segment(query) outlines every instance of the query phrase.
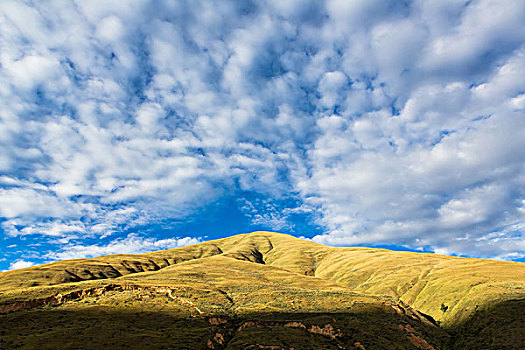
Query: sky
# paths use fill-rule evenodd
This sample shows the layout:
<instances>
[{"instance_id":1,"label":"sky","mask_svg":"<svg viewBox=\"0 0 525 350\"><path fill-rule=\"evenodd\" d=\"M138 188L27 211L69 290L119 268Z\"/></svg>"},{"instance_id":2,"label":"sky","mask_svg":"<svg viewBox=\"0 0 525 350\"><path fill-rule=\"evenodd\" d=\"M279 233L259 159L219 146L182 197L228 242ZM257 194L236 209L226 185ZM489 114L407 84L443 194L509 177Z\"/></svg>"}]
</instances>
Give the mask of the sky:
<instances>
[{"instance_id":1,"label":"sky","mask_svg":"<svg viewBox=\"0 0 525 350\"><path fill-rule=\"evenodd\" d=\"M167 249L256 230L278 231L333 246L368 246L525 262L525 1L461 0L193 1L4 1L0 5L0 272L57 260Z\"/></svg>"}]
</instances>

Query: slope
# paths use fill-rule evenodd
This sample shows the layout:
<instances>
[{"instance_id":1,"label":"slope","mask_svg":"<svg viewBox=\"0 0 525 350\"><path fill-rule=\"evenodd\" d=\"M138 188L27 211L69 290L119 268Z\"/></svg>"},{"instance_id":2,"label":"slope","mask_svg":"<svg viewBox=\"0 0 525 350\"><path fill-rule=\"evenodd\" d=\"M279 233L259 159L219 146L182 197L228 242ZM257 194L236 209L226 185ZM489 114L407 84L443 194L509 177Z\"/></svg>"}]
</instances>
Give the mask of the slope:
<instances>
[{"instance_id":1,"label":"slope","mask_svg":"<svg viewBox=\"0 0 525 350\"><path fill-rule=\"evenodd\" d=\"M525 299L525 264L476 259L458 258L428 254L389 251L380 249L328 247L282 234L266 232L254 232L186 247L138 255L118 255L58 262L0 274L0 303L9 303L48 298L59 293L68 293L79 288L98 288L108 281L121 285L183 287L200 297L194 301L212 314L227 309L230 315L245 315L264 312L343 312L333 305L341 302L345 311L353 308L340 300L359 300L370 308L387 303L390 307L407 310L422 324L426 324L424 314L429 315L449 331L467 338L469 330L478 327L490 327L482 324L491 317L493 322L508 321L510 332L519 332L523 319L520 307L509 317L502 314L498 305L524 305L519 301ZM207 303L207 299L223 301L217 304ZM230 304L236 299L235 308Z\"/></svg>"},{"instance_id":2,"label":"slope","mask_svg":"<svg viewBox=\"0 0 525 350\"><path fill-rule=\"evenodd\" d=\"M32 287L10 292L10 299L23 298L9 305L29 306L0 317L0 349L3 341L6 348L111 348L242 349L256 348L287 349L345 349L365 347L369 349L429 349L442 348L451 340L447 334L421 314L393 298L357 292L319 278L297 274L277 267L216 255L209 257L190 260L166 267L160 270L131 274L119 278L82 281L42 287ZM82 338L89 339L89 346L80 342ZM41 295L36 299L36 289Z\"/></svg>"},{"instance_id":3,"label":"slope","mask_svg":"<svg viewBox=\"0 0 525 350\"><path fill-rule=\"evenodd\" d=\"M265 232L256 232L186 247L138 255L114 255L97 258L63 261L0 274L0 291L35 286L42 286L93 279L112 278L145 271L154 271L185 261L218 255L270 265L292 272L321 278L355 290L396 297L445 324L463 321L479 308L492 302L518 298L524 294L525 278L525 264L520 263L450 257L437 255L362 248L340 248L328 247L282 234Z\"/></svg>"}]
</instances>

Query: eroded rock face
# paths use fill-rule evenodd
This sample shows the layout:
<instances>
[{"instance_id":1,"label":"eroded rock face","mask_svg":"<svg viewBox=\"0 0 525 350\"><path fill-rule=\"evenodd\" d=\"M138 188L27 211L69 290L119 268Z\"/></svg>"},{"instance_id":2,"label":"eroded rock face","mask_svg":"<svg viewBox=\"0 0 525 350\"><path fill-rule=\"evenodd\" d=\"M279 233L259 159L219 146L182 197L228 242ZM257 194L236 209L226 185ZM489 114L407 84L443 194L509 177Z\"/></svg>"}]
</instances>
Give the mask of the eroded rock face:
<instances>
[{"instance_id":1,"label":"eroded rock face","mask_svg":"<svg viewBox=\"0 0 525 350\"><path fill-rule=\"evenodd\" d=\"M219 348L217 349L222 349L224 344L225 344L225 335L219 332L218 332L216 333L215 333L212 339L208 339L207 343L207 347L210 349L214 349Z\"/></svg>"},{"instance_id":2,"label":"eroded rock face","mask_svg":"<svg viewBox=\"0 0 525 350\"><path fill-rule=\"evenodd\" d=\"M415 329L409 324L399 324L399 329L404 332L411 343L419 349L428 350L435 350L435 348L431 345L417 333Z\"/></svg>"},{"instance_id":3,"label":"eroded rock face","mask_svg":"<svg viewBox=\"0 0 525 350\"><path fill-rule=\"evenodd\" d=\"M58 294L53 296L42 298L18 302L0 304L0 314L3 314L16 311L39 307L41 306L59 304L83 298L87 296L96 295L101 295L108 291L119 289L123 289L123 286L112 285L102 287L92 288L74 291L64 294Z\"/></svg>"},{"instance_id":4,"label":"eroded rock face","mask_svg":"<svg viewBox=\"0 0 525 350\"><path fill-rule=\"evenodd\" d=\"M353 344L354 348L356 348L362 350L366 350L366 349L360 342L356 342Z\"/></svg>"},{"instance_id":5,"label":"eroded rock face","mask_svg":"<svg viewBox=\"0 0 525 350\"><path fill-rule=\"evenodd\" d=\"M291 321L293 322L288 322L283 326L287 327L298 328L302 328L306 329L306 327L303 323L295 321Z\"/></svg>"},{"instance_id":6,"label":"eroded rock face","mask_svg":"<svg viewBox=\"0 0 525 350\"><path fill-rule=\"evenodd\" d=\"M248 321L241 324L235 333L239 333L250 327L276 327L295 328L302 329L310 333L319 335L324 336L333 340L337 340L343 336L343 332L335 327L329 323L322 326L318 325L314 325L308 326L305 323L297 321L259 321ZM342 345L336 344L340 347ZM276 347L280 349L282 347Z\"/></svg>"},{"instance_id":7,"label":"eroded rock face","mask_svg":"<svg viewBox=\"0 0 525 350\"><path fill-rule=\"evenodd\" d=\"M208 322L212 325L220 325L225 324L229 321L224 318L218 317L210 317L208 320Z\"/></svg>"},{"instance_id":8,"label":"eroded rock face","mask_svg":"<svg viewBox=\"0 0 525 350\"><path fill-rule=\"evenodd\" d=\"M82 289L63 294L59 293L55 295L43 298L35 299L25 301L6 303L0 304L0 314L4 314L17 311L44 306L49 305L55 305L64 303L75 300L81 299L90 296L99 296L110 291L145 291L163 294L167 293L171 294L172 289L161 287L151 287L131 285L122 285L110 284L105 286L92 288Z\"/></svg>"},{"instance_id":9,"label":"eroded rock face","mask_svg":"<svg viewBox=\"0 0 525 350\"><path fill-rule=\"evenodd\" d=\"M342 336L343 335L341 331L337 329L336 329L330 324L326 324L325 326L321 328L322 327L315 325L313 325L307 330L311 333L323 335L328 337L332 339L335 339Z\"/></svg>"},{"instance_id":10,"label":"eroded rock face","mask_svg":"<svg viewBox=\"0 0 525 350\"><path fill-rule=\"evenodd\" d=\"M4 314L21 310L38 307L41 306L56 302L55 297L51 297L43 299L35 299L26 301L3 304L0 305L0 313Z\"/></svg>"}]
</instances>

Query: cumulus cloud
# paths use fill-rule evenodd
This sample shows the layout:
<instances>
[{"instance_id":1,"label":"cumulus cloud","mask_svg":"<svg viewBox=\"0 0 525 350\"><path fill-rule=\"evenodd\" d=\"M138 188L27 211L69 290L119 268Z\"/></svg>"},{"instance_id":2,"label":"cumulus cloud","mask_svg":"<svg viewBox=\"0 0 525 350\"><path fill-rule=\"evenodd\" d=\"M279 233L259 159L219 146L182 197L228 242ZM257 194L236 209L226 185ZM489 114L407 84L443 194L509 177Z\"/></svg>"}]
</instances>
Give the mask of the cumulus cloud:
<instances>
[{"instance_id":1,"label":"cumulus cloud","mask_svg":"<svg viewBox=\"0 0 525 350\"><path fill-rule=\"evenodd\" d=\"M21 269L33 266L35 265L34 263L30 261L26 261L21 259L18 259L14 261L9 265L9 270Z\"/></svg>"},{"instance_id":2,"label":"cumulus cloud","mask_svg":"<svg viewBox=\"0 0 525 350\"><path fill-rule=\"evenodd\" d=\"M88 258L113 254L137 254L152 251L181 247L201 242L201 239L196 237L169 238L165 239L157 239L141 237L135 234L130 234L123 238L114 240L104 245L96 245L68 244L63 246L60 251L51 252L42 257L53 260L60 260L82 258Z\"/></svg>"},{"instance_id":3,"label":"cumulus cloud","mask_svg":"<svg viewBox=\"0 0 525 350\"><path fill-rule=\"evenodd\" d=\"M135 250L118 243L111 246L69 245L80 237L95 239L170 219L182 220L226 196L236 196L236 204L254 223L285 230L293 225L293 211L317 212L315 223L327 229L312 239L329 244L396 244L456 254L516 259L523 256L524 229L525 89L522 77L525 73L525 5L520 1L467 0L427 1L330 1L251 2L247 1L204 1L62 2L38 3L4 0L0 5L0 80L0 148L0 212L2 233L10 237L48 237L64 255L58 258ZM253 193L266 200L252 200Z\"/></svg>"}]
</instances>

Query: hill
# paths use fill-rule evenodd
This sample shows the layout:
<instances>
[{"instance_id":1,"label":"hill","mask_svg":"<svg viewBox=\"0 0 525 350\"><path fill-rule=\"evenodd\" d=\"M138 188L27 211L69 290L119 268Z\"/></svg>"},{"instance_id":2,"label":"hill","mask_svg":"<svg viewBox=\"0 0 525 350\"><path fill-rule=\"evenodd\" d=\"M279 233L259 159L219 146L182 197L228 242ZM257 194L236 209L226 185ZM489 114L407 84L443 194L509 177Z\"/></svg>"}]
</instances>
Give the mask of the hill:
<instances>
[{"instance_id":1,"label":"hill","mask_svg":"<svg viewBox=\"0 0 525 350\"><path fill-rule=\"evenodd\" d=\"M62 261L0 274L0 348L32 348L38 344L55 348L110 348L237 349L347 349L418 349L525 348L525 264L375 249L329 247L277 233L255 232L185 247L137 255L113 255L96 258Z\"/></svg>"}]
</instances>

